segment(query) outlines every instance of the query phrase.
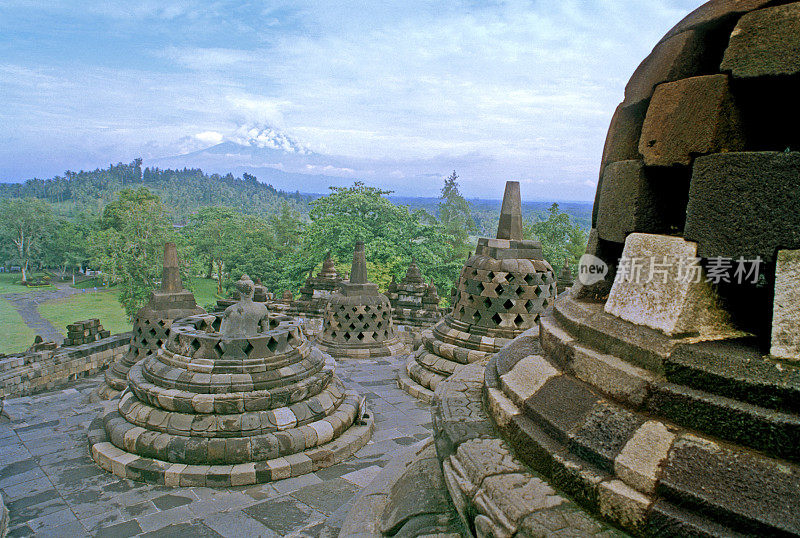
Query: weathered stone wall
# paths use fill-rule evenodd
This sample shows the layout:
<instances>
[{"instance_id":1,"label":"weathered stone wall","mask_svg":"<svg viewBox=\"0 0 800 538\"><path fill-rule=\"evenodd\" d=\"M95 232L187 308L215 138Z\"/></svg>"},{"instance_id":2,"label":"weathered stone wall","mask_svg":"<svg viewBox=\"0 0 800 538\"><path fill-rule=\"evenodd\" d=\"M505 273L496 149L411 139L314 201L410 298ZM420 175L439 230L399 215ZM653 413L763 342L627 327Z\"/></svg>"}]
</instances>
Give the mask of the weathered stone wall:
<instances>
[{"instance_id":1,"label":"weathered stone wall","mask_svg":"<svg viewBox=\"0 0 800 538\"><path fill-rule=\"evenodd\" d=\"M115 360L120 358L127 352L131 335L127 333L121 333L90 343L77 346L60 347L55 350L32 352L0 358L0 398L15 396L22 396L53 388L80 377L94 374L102 370Z\"/></svg>"}]
</instances>

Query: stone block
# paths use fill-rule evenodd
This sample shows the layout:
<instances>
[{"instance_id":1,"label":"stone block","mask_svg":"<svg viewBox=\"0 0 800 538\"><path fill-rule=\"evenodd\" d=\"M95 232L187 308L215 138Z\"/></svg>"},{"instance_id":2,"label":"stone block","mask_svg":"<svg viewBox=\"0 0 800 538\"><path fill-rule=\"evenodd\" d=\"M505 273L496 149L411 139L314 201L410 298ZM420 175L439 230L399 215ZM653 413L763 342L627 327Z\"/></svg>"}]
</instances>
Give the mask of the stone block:
<instances>
[{"instance_id":1,"label":"stone block","mask_svg":"<svg viewBox=\"0 0 800 538\"><path fill-rule=\"evenodd\" d=\"M717 24L734 19L738 15L775 3L775 0L712 0L704 4L689 14L671 29L662 40L662 41L685 31L697 28L702 28Z\"/></svg>"},{"instance_id":2,"label":"stone block","mask_svg":"<svg viewBox=\"0 0 800 538\"><path fill-rule=\"evenodd\" d=\"M703 32L687 31L669 38L657 44L649 56L639 65L625 88L625 98L622 104L629 106L650 98L656 85L667 82L699 75L709 72L708 68L707 49Z\"/></svg>"},{"instance_id":3,"label":"stone block","mask_svg":"<svg viewBox=\"0 0 800 538\"><path fill-rule=\"evenodd\" d=\"M800 250L779 250L777 257L770 354L779 358L800 361Z\"/></svg>"},{"instance_id":4,"label":"stone block","mask_svg":"<svg viewBox=\"0 0 800 538\"><path fill-rule=\"evenodd\" d=\"M727 75L718 74L690 78L658 85L655 90L642 127L638 148L648 166L690 165L696 155L719 152L738 151L744 149L744 143L740 115L731 94Z\"/></svg>"},{"instance_id":5,"label":"stone block","mask_svg":"<svg viewBox=\"0 0 800 538\"><path fill-rule=\"evenodd\" d=\"M695 159L689 193L684 238L698 243L697 255L704 258L720 257L753 259L757 256L768 262L773 261L778 249L800 249L800 215L795 204L786 201L800 200L800 152L741 152L709 155Z\"/></svg>"},{"instance_id":6,"label":"stone block","mask_svg":"<svg viewBox=\"0 0 800 538\"><path fill-rule=\"evenodd\" d=\"M697 256L697 245L678 237L634 233L628 236L615 280L604 308L606 312L629 322L659 330L670 336L685 334L699 334L702 338L736 334L729 324L726 312L718 305L718 299L701 268L694 275L686 269Z\"/></svg>"},{"instance_id":7,"label":"stone block","mask_svg":"<svg viewBox=\"0 0 800 538\"><path fill-rule=\"evenodd\" d=\"M597 208L597 234L600 239L623 243L627 234L635 231L650 232L662 231L663 226L660 221L658 203L654 190L646 175L643 162L638 160L628 160L609 164L604 171Z\"/></svg>"},{"instance_id":8,"label":"stone block","mask_svg":"<svg viewBox=\"0 0 800 538\"><path fill-rule=\"evenodd\" d=\"M762 9L745 14L738 22L732 34L721 65L721 70L730 70L733 76L739 78L790 76L800 74L800 49L797 45L797 37L800 33L800 2Z\"/></svg>"},{"instance_id":9,"label":"stone block","mask_svg":"<svg viewBox=\"0 0 800 538\"><path fill-rule=\"evenodd\" d=\"M615 473L628 485L645 494L654 494L657 482L657 474L661 465L666 459L676 435L668 430L661 422L653 421L647 421L640 427L628 441L615 459L614 466Z\"/></svg>"}]
</instances>

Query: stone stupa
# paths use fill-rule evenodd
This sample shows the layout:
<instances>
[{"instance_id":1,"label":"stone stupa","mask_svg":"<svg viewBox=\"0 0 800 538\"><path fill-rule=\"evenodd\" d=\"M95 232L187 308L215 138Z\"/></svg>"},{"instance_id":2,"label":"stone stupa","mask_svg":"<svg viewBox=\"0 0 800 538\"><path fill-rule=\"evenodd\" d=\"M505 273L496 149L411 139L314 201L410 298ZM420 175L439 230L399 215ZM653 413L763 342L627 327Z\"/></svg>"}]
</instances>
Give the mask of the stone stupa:
<instances>
[{"instance_id":1,"label":"stone stupa","mask_svg":"<svg viewBox=\"0 0 800 538\"><path fill-rule=\"evenodd\" d=\"M334 372L335 360L310 345L297 321L282 315L269 313L264 304L253 302L254 284L245 275L236 285L242 299L222 312L191 316L174 322L161 352L133 365L128 375L129 385L119 398L109 401L102 415L90 425L89 436L92 458L103 468L121 477L169 486L199 486L226 487L266 482L305 474L342 461L368 442L374 424L365 410L364 400L357 393L346 390Z\"/></svg>"},{"instance_id":2,"label":"stone stupa","mask_svg":"<svg viewBox=\"0 0 800 538\"><path fill-rule=\"evenodd\" d=\"M563 265L557 279L557 290L558 296L574 284L574 280L572 272L570 266L568 258L565 257Z\"/></svg>"},{"instance_id":3,"label":"stone stupa","mask_svg":"<svg viewBox=\"0 0 800 538\"><path fill-rule=\"evenodd\" d=\"M290 312L309 317L321 317L324 313L328 300L338 289L343 277L336 271L330 251L325 256L321 271L315 276L310 272L305 284L300 290L300 297L290 305Z\"/></svg>"},{"instance_id":4,"label":"stone stupa","mask_svg":"<svg viewBox=\"0 0 800 538\"><path fill-rule=\"evenodd\" d=\"M413 395L430 402L436 386L462 365L486 359L524 331L536 327L540 315L556 296L556 285L552 268L542 257L541 244L537 241L523 239L519 183L509 181L506 185L496 239L479 238L475 255L468 259L459 278L452 311L433 327L422 333L422 344L399 377L400 386Z\"/></svg>"},{"instance_id":5,"label":"stone stupa","mask_svg":"<svg viewBox=\"0 0 800 538\"><path fill-rule=\"evenodd\" d=\"M415 260L413 258L405 275L399 284L393 279L387 294L392 306L393 322L399 327L411 330L430 327L442 317L442 312L439 306L439 297L433 282L426 283Z\"/></svg>"},{"instance_id":6,"label":"stone stupa","mask_svg":"<svg viewBox=\"0 0 800 538\"><path fill-rule=\"evenodd\" d=\"M97 395L104 399L111 398L126 388L128 371L136 363L156 353L165 341L173 320L206 312L197 306L194 295L183 287L179 271L176 244L168 241L164 246L163 269L160 289L151 292L148 303L137 312L134 322L130 344L128 351L121 359L111 364L105 374L105 383L98 388Z\"/></svg>"},{"instance_id":7,"label":"stone stupa","mask_svg":"<svg viewBox=\"0 0 800 538\"><path fill-rule=\"evenodd\" d=\"M377 285L367 281L366 259L364 243L360 241L356 243L349 280L343 280L339 285L339 290L330 296L324 315L322 333L318 345L324 351L337 358L369 359L400 354L407 351L407 346L398 338L393 324L389 299L378 291Z\"/></svg>"}]
</instances>

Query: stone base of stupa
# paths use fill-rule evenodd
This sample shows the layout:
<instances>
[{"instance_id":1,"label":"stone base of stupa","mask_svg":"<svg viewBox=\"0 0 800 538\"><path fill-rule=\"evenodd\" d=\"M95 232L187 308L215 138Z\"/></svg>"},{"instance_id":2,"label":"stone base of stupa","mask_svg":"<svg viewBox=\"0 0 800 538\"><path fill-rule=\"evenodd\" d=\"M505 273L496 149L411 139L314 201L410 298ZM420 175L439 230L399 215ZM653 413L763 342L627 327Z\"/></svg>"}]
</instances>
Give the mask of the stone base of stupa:
<instances>
[{"instance_id":1,"label":"stone base of stupa","mask_svg":"<svg viewBox=\"0 0 800 538\"><path fill-rule=\"evenodd\" d=\"M409 351L407 344L403 342L398 335L393 338L376 344L343 344L320 341L315 344L321 351L332 356L337 360L348 359L367 360L405 354Z\"/></svg>"},{"instance_id":2,"label":"stone base of stupa","mask_svg":"<svg viewBox=\"0 0 800 538\"><path fill-rule=\"evenodd\" d=\"M348 393L345 400L334 415L303 427L283 431L288 441L308 448L283 456L259 461L234 464L219 463L213 464L202 464L203 456L198 453L197 464L174 463L153 457L146 457L146 450L136 454L137 446L147 445L145 437L153 433L125 422L119 413L120 398L109 401L102 415L91 423L88 432L91 456L100 467L119 477L166 486L185 486L228 487L264 483L307 474L343 461L367 444L372 434L374 426L373 418L367 414L362 419L361 423L354 423L345 430L342 425L355 420L359 401L357 393ZM126 450L119 449L110 439L105 429L115 423L119 426L113 431L123 439ZM225 438L219 440L224 454ZM127 393L122 394L123 399L131 394Z\"/></svg>"},{"instance_id":3,"label":"stone base of stupa","mask_svg":"<svg viewBox=\"0 0 800 538\"><path fill-rule=\"evenodd\" d=\"M401 388L410 394L424 401L430 402L437 385L449 376L458 368L464 365L484 360L510 342L513 334L499 331L480 330L458 321L448 314L437 324L421 333L422 343L403 369L398 374L398 383ZM498 332L505 336L497 336Z\"/></svg>"},{"instance_id":4,"label":"stone base of stupa","mask_svg":"<svg viewBox=\"0 0 800 538\"><path fill-rule=\"evenodd\" d=\"M563 493L550 486L544 478L517 458L483 407L484 372L487 360L462 366L450 377L438 385L433 409L434 437L409 447L406 453L392 460L369 486L360 493L345 521L340 535L373 538L388 536L416 536L421 534L451 537L488 536L507 538L514 536L617 536L621 534L583 510ZM419 496L409 493L420 490Z\"/></svg>"}]
</instances>

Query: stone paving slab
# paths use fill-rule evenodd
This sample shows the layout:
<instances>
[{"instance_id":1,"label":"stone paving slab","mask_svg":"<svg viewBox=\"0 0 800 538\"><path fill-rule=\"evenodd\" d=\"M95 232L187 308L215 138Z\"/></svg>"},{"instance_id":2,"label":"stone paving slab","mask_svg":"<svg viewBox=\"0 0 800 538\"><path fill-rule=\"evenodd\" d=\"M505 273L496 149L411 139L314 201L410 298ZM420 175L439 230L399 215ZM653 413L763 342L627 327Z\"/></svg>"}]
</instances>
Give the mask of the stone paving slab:
<instances>
[{"instance_id":1,"label":"stone paving slab","mask_svg":"<svg viewBox=\"0 0 800 538\"><path fill-rule=\"evenodd\" d=\"M86 439L87 426L99 414L103 403L90 403L90 394L104 380L102 375L75 381L68 388L5 401L5 409L11 419L0 418L0 491L9 510L9 536L291 536L318 536L327 518L353 499L398 452L431 435L431 416L428 407L397 387L397 371L408 359L408 355L374 360L337 361L337 373L348 388L367 396L369 412L375 417L375 432L372 440L348 460L317 472L268 484L227 488L185 487L175 488L156 486L119 478L100 469L91 459Z\"/></svg>"}]
</instances>

